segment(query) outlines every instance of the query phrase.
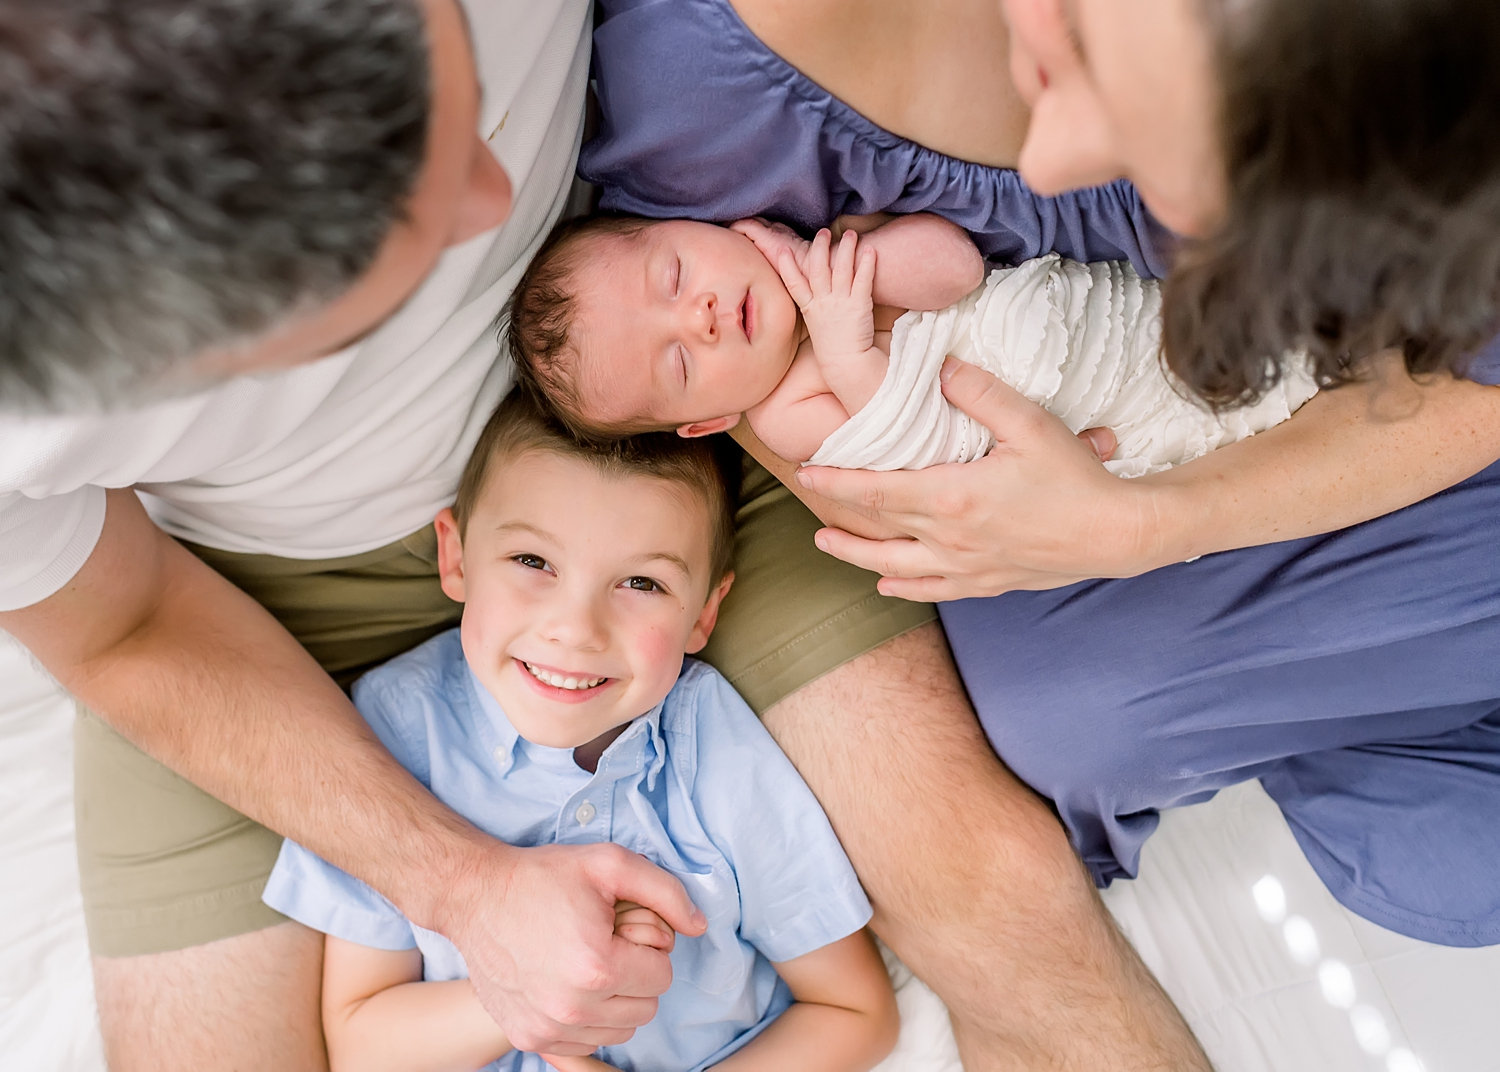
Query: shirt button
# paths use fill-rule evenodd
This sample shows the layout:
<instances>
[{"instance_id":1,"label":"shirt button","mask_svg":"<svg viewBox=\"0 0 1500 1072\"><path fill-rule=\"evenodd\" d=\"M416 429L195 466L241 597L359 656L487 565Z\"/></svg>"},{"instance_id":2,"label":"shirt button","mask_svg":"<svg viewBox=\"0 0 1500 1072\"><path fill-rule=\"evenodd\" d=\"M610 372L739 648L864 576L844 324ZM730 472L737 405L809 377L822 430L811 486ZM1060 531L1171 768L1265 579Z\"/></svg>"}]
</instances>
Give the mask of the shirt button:
<instances>
[{"instance_id":1,"label":"shirt button","mask_svg":"<svg viewBox=\"0 0 1500 1072\"><path fill-rule=\"evenodd\" d=\"M577 808L575 814L575 818L580 825L586 825L596 816L596 808L590 803L586 801Z\"/></svg>"},{"instance_id":2,"label":"shirt button","mask_svg":"<svg viewBox=\"0 0 1500 1072\"><path fill-rule=\"evenodd\" d=\"M493 756L496 763L503 768L509 765L509 755L507 749L503 746L497 746L493 751Z\"/></svg>"}]
</instances>

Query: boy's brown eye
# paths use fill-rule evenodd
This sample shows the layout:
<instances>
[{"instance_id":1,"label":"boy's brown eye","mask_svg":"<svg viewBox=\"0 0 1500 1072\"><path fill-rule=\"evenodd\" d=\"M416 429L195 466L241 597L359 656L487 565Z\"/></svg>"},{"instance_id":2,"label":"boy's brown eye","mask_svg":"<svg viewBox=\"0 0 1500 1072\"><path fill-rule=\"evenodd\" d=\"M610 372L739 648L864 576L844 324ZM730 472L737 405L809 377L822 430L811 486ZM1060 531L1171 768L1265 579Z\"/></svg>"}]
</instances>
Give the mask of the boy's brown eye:
<instances>
[{"instance_id":1,"label":"boy's brown eye","mask_svg":"<svg viewBox=\"0 0 1500 1072\"><path fill-rule=\"evenodd\" d=\"M521 553L511 556L511 560L530 569L545 570L549 567L546 560L537 555L526 553Z\"/></svg>"},{"instance_id":2,"label":"boy's brown eye","mask_svg":"<svg viewBox=\"0 0 1500 1072\"><path fill-rule=\"evenodd\" d=\"M642 576L629 577L624 583L626 587L640 592L666 591L658 582L651 578Z\"/></svg>"}]
</instances>

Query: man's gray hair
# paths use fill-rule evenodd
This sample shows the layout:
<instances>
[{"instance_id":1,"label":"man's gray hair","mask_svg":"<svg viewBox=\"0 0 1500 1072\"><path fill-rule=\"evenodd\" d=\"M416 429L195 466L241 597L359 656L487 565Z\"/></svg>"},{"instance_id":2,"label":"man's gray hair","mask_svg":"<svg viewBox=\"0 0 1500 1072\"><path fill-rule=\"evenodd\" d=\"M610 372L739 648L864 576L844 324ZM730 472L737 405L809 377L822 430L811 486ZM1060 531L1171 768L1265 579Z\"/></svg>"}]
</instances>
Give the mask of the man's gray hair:
<instances>
[{"instance_id":1,"label":"man's gray hair","mask_svg":"<svg viewBox=\"0 0 1500 1072\"><path fill-rule=\"evenodd\" d=\"M0 20L0 412L104 409L146 394L195 355L251 340L285 318L338 297L368 266L394 223L401 219L424 158L430 88L428 49L421 0L3 0Z\"/></svg>"}]
</instances>

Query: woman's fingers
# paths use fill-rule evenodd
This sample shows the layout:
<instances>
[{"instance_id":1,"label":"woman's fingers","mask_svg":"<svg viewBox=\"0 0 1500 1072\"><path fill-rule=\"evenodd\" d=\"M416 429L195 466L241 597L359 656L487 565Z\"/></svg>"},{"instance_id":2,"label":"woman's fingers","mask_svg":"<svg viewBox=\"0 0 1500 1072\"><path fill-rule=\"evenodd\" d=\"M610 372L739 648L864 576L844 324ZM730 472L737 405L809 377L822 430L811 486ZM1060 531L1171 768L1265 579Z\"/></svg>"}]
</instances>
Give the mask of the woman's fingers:
<instances>
[{"instance_id":1,"label":"woman's fingers","mask_svg":"<svg viewBox=\"0 0 1500 1072\"><path fill-rule=\"evenodd\" d=\"M885 577L907 578L930 577L941 572L936 558L929 549L917 540L906 538L870 540L836 528L826 528L819 531L815 538L818 547L832 556Z\"/></svg>"}]
</instances>

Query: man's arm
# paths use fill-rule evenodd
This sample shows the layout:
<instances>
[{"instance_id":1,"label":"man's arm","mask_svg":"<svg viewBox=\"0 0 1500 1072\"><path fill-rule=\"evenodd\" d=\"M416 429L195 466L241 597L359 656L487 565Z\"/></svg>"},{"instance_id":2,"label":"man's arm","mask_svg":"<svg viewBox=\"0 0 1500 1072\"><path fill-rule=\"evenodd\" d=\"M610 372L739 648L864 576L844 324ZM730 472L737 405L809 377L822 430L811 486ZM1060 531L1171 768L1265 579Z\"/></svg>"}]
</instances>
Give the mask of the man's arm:
<instances>
[{"instance_id":1,"label":"man's arm","mask_svg":"<svg viewBox=\"0 0 1500 1072\"><path fill-rule=\"evenodd\" d=\"M411 919L450 936L465 954L484 1004L519 1045L552 1045L576 1052L622 1040L654 1014L655 998L671 981L666 956L613 939L614 903L622 898L649 905L678 930L696 934L702 927L677 880L613 845L518 850L492 840L440 804L385 751L332 680L265 610L155 527L131 490L110 491L103 532L87 563L64 588L34 606L0 615L0 627L18 637L62 685L142 749L256 821L296 839L388 895Z\"/></svg>"}]
</instances>

